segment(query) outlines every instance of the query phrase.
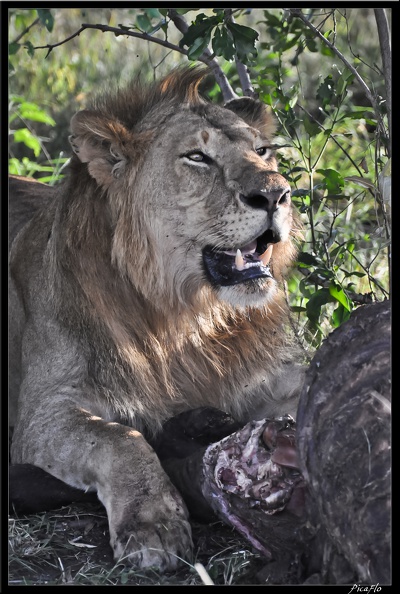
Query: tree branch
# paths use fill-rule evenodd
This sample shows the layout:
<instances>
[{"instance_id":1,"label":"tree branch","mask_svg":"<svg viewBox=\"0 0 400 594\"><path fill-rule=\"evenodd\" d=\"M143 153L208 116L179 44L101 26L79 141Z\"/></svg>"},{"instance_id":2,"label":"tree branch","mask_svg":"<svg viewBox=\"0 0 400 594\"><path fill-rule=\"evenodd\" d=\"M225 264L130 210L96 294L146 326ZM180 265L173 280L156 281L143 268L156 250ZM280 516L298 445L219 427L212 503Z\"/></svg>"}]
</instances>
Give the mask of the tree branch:
<instances>
[{"instance_id":1,"label":"tree branch","mask_svg":"<svg viewBox=\"0 0 400 594\"><path fill-rule=\"evenodd\" d=\"M40 19L38 18L36 18L29 26L25 28L25 30L20 33L15 39L15 40L10 43L18 43L18 42L25 34L29 32L30 29L38 23L39 23Z\"/></svg>"},{"instance_id":2,"label":"tree branch","mask_svg":"<svg viewBox=\"0 0 400 594\"><path fill-rule=\"evenodd\" d=\"M389 138L389 158L391 154L391 135L392 113L392 99L391 94L392 90L391 59L391 52L389 27L385 9L374 9L375 17L376 20L381 51L382 60L386 91L386 107L388 120Z\"/></svg>"},{"instance_id":3,"label":"tree branch","mask_svg":"<svg viewBox=\"0 0 400 594\"><path fill-rule=\"evenodd\" d=\"M301 9L293 8L289 8L290 13L294 16L300 18L308 28L310 28L317 37L334 52L343 63L354 75L363 89L372 106L380 129L384 137L389 145L389 141L377 102L367 85L356 69L337 48L337 47L326 38L323 35L302 13Z\"/></svg>"},{"instance_id":4,"label":"tree branch","mask_svg":"<svg viewBox=\"0 0 400 594\"><path fill-rule=\"evenodd\" d=\"M185 34L189 28L187 23L183 16L178 13L175 9L169 9L168 11L168 15L170 19L171 19L178 30L183 34Z\"/></svg>"},{"instance_id":5,"label":"tree branch","mask_svg":"<svg viewBox=\"0 0 400 594\"><path fill-rule=\"evenodd\" d=\"M93 25L88 23L82 25L80 29L70 36L61 41L54 44L48 44L44 46L36 46L33 50L42 49L47 49L46 58L53 49L66 43L78 36L87 29L93 29L101 31L114 33L115 36L123 35L141 39L155 43L173 51L176 51L184 55L188 56L188 51L178 46L167 41L156 38L144 32L137 32L126 29L113 27L107 25L97 24ZM224 101L229 101L237 96L234 92L220 66L213 56L210 51L206 50L198 59L210 67L218 85L220 86ZM184 26L188 27L183 18L171 9L170 13L176 13L176 16L169 16L174 23L181 32L185 32Z\"/></svg>"},{"instance_id":6,"label":"tree branch","mask_svg":"<svg viewBox=\"0 0 400 594\"><path fill-rule=\"evenodd\" d=\"M226 102L237 97L232 88L224 72L216 59L212 57L211 51L207 48L198 59L209 66L213 73L215 79L221 90L224 101ZM185 34L188 29L187 23L183 16L178 14L175 9L169 9L168 15L174 24L181 33Z\"/></svg>"},{"instance_id":7,"label":"tree branch","mask_svg":"<svg viewBox=\"0 0 400 594\"><path fill-rule=\"evenodd\" d=\"M103 32L109 32L113 33L117 36L121 35L133 37L156 43L171 50L176 51L182 54L186 55L188 54L187 50L183 49L178 46L167 41L156 38L144 32L136 32L120 28L112 27L105 25L98 24L94 25L90 24L82 24L81 28L73 34L60 42L53 44L48 44L44 46L37 46L33 48L34 50L39 49L48 49L47 57L53 49L66 43L81 34L85 29L92 29L99 30Z\"/></svg>"},{"instance_id":8,"label":"tree branch","mask_svg":"<svg viewBox=\"0 0 400 594\"><path fill-rule=\"evenodd\" d=\"M239 77L240 83L243 90L244 95L255 99L257 95L252 85L248 70L246 66L235 56L235 61L237 70Z\"/></svg>"},{"instance_id":9,"label":"tree branch","mask_svg":"<svg viewBox=\"0 0 400 594\"><path fill-rule=\"evenodd\" d=\"M238 58L236 54L235 61L241 87L244 95L254 98L257 96L252 85L248 69ZM233 9L224 9L226 21L227 20L235 24L235 22L233 15Z\"/></svg>"}]
</instances>

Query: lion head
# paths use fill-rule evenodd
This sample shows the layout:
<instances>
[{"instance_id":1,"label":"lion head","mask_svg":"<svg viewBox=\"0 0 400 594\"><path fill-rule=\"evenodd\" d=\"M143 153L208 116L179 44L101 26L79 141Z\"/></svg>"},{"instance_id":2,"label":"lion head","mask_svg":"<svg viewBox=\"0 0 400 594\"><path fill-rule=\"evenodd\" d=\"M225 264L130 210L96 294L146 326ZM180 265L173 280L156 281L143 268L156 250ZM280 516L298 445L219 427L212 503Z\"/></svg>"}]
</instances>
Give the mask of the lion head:
<instances>
[{"instance_id":1,"label":"lion head","mask_svg":"<svg viewBox=\"0 0 400 594\"><path fill-rule=\"evenodd\" d=\"M234 307L261 307L269 303L276 293L278 284L294 255L293 238L295 228L289 184L277 170L277 162L273 149L274 119L261 102L246 97L235 99L222 106L206 102L197 91L205 70L179 69L147 89L137 83L97 99L90 108L75 115L72 121L70 141L75 154L72 165L81 189L91 185L93 195L107 198L112 230L111 258L119 273L130 279L137 291L161 310L191 305L211 294Z\"/></svg>"}]
</instances>

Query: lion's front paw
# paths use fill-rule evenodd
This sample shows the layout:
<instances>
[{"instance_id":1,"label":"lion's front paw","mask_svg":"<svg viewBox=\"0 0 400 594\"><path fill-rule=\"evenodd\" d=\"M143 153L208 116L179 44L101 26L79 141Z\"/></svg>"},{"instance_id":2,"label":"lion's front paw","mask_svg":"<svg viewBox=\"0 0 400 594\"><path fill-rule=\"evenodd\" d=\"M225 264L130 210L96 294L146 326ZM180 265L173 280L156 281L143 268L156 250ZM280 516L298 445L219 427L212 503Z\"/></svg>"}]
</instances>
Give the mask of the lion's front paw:
<instances>
[{"instance_id":1,"label":"lion's front paw","mask_svg":"<svg viewBox=\"0 0 400 594\"><path fill-rule=\"evenodd\" d=\"M190 556L192 548L191 529L186 508L175 491L167 489L161 496L152 498L151 500L137 501L125 508L118 524L114 528L112 518L110 518L110 543L114 551L114 557L117 561L143 568L154 566L163 571L175 570L180 561Z\"/></svg>"},{"instance_id":2,"label":"lion's front paw","mask_svg":"<svg viewBox=\"0 0 400 594\"><path fill-rule=\"evenodd\" d=\"M130 524L118 530L115 540L111 543L116 561L136 566L141 568L156 567L162 571L175 570L181 560L187 558L191 552L192 545L190 524L186 521L180 520L173 521L167 520L151 524L143 523L136 523L133 519Z\"/></svg>"}]
</instances>

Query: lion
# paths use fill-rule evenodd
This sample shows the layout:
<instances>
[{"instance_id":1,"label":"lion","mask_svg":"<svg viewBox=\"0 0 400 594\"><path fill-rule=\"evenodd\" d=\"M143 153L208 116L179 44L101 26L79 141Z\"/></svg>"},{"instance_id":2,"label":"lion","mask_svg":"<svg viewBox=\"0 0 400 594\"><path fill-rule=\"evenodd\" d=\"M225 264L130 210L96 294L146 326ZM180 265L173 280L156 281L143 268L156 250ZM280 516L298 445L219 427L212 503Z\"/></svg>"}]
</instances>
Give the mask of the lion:
<instances>
[{"instance_id":1,"label":"lion","mask_svg":"<svg viewBox=\"0 0 400 594\"><path fill-rule=\"evenodd\" d=\"M24 179L12 178L10 188L11 243L10 264L10 421L13 431L11 458L13 464L34 464L74 488L95 493L106 508L114 558L142 568L156 565L162 572L176 568L179 558L190 555L192 543L189 513L180 495L167 476L149 442L168 418L195 407L210 406L227 412L242 423L264 415L295 414L303 377L286 332L288 312L282 285L295 257L299 223L292 205L289 182L278 172L273 148L274 118L260 101L245 97L231 100L223 106L210 103L198 91L205 71L188 68L178 69L147 87L137 81L96 98L88 108L72 116L70 140L73 153L66 178L54 188Z\"/></svg>"}]
</instances>

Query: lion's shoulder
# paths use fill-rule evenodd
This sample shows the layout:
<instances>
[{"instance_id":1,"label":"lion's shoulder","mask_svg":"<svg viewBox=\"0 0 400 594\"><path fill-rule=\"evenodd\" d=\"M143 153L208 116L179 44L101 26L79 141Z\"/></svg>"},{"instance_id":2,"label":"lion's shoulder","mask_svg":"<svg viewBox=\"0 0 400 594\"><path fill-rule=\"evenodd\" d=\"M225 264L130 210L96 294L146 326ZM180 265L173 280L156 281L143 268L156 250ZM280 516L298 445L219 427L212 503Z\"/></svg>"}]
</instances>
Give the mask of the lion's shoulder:
<instances>
[{"instance_id":1,"label":"lion's shoulder","mask_svg":"<svg viewBox=\"0 0 400 594\"><path fill-rule=\"evenodd\" d=\"M40 211L49 207L55 198L56 192L56 188L43 183L28 177L9 175L9 198L8 202L9 212L9 247L10 247L19 231Z\"/></svg>"}]
</instances>

